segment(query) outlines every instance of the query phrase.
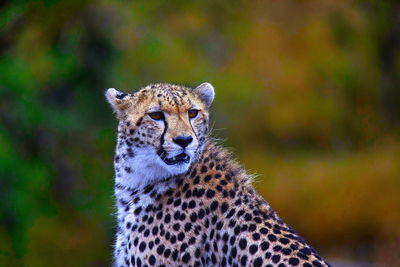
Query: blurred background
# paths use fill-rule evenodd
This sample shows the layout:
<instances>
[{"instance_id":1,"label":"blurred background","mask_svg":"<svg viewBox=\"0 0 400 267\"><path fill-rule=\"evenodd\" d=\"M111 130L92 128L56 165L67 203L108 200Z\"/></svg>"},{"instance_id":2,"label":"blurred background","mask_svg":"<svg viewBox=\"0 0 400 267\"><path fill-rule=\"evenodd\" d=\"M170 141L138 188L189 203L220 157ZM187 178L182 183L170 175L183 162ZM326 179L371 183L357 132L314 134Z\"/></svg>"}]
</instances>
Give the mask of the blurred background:
<instances>
[{"instance_id":1,"label":"blurred background","mask_svg":"<svg viewBox=\"0 0 400 267\"><path fill-rule=\"evenodd\" d=\"M113 0L26 1L1 1L0 13L0 266L110 266L115 228L113 200L113 153L116 136L116 121L104 97L104 90L111 86L130 93L150 83L166 82L195 86L205 81L211 82L216 88L216 98L212 110L213 136L222 139L249 171L258 175L254 185L286 222L293 226L301 235L335 266L400 266L400 3L394 0L258 1L123 1Z\"/></svg>"}]
</instances>

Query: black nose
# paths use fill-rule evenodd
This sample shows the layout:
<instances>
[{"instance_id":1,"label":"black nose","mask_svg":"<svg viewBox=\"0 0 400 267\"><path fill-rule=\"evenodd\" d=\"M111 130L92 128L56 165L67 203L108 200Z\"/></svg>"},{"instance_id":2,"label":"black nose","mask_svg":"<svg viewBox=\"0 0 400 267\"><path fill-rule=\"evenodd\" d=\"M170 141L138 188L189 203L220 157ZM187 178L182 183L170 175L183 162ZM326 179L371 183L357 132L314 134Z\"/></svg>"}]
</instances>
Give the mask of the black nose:
<instances>
[{"instance_id":1,"label":"black nose","mask_svg":"<svg viewBox=\"0 0 400 267\"><path fill-rule=\"evenodd\" d=\"M173 137L173 142L177 144L183 148L187 147L193 140L194 139L190 136L179 136L174 138Z\"/></svg>"}]
</instances>

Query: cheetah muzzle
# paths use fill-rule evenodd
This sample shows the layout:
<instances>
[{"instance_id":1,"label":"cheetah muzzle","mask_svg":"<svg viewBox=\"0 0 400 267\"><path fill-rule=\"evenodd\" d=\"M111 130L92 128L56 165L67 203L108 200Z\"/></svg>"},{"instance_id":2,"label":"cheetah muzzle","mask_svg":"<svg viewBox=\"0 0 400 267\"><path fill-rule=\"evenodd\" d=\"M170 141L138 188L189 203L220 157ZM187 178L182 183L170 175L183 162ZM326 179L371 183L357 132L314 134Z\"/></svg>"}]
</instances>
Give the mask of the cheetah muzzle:
<instances>
[{"instance_id":1,"label":"cheetah muzzle","mask_svg":"<svg viewBox=\"0 0 400 267\"><path fill-rule=\"evenodd\" d=\"M147 86L136 92L129 94L120 92L112 88L107 90L106 97L116 114L118 121L118 135L114 161L115 177L115 194L118 224L114 254L114 266L197 266L201 267L218 266L250 266L254 267L267 266L295 266L310 267L330 266L290 226L283 221L271 207L255 190L251 184L252 178L231 156L226 150L208 138L209 109L214 98L214 87L208 83L204 83L193 89L171 84L155 84Z\"/></svg>"}]
</instances>

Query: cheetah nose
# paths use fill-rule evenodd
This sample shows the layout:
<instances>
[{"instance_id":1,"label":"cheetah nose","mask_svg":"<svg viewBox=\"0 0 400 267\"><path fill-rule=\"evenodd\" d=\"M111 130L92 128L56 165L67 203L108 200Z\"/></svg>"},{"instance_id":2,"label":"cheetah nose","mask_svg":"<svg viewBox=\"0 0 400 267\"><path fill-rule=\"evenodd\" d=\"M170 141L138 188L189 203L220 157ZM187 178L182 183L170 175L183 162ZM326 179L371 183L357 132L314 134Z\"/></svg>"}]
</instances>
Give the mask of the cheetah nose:
<instances>
[{"instance_id":1,"label":"cheetah nose","mask_svg":"<svg viewBox=\"0 0 400 267\"><path fill-rule=\"evenodd\" d=\"M193 140L194 139L190 136L179 136L174 138L173 137L173 142L177 144L183 148L187 147Z\"/></svg>"}]
</instances>

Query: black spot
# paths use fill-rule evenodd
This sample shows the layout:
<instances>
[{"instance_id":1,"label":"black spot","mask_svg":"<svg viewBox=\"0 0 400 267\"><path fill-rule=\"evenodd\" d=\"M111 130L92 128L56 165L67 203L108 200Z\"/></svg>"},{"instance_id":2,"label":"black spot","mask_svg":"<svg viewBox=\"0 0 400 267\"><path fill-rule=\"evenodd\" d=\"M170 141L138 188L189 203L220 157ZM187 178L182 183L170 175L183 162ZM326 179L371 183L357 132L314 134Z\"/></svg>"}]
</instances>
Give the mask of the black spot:
<instances>
[{"instance_id":1,"label":"black spot","mask_svg":"<svg viewBox=\"0 0 400 267\"><path fill-rule=\"evenodd\" d=\"M179 231L180 227L180 224L176 223L173 225L173 229L176 231Z\"/></svg>"},{"instance_id":2,"label":"black spot","mask_svg":"<svg viewBox=\"0 0 400 267\"><path fill-rule=\"evenodd\" d=\"M188 263L191 257L189 254L190 253L185 253L183 257L182 256L182 260L184 263Z\"/></svg>"},{"instance_id":3,"label":"black spot","mask_svg":"<svg viewBox=\"0 0 400 267\"><path fill-rule=\"evenodd\" d=\"M322 265L319 261L315 260L312 262L314 266L318 267L322 267Z\"/></svg>"},{"instance_id":4,"label":"black spot","mask_svg":"<svg viewBox=\"0 0 400 267\"><path fill-rule=\"evenodd\" d=\"M290 248L284 248L280 251L285 255L290 255L292 251Z\"/></svg>"},{"instance_id":5,"label":"black spot","mask_svg":"<svg viewBox=\"0 0 400 267\"><path fill-rule=\"evenodd\" d=\"M186 210L187 208L187 202L183 202L181 208L182 206L182 210Z\"/></svg>"},{"instance_id":6,"label":"black spot","mask_svg":"<svg viewBox=\"0 0 400 267\"><path fill-rule=\"evenodd\" d=\"M144 237L148 237L150 233L150 230L146 229L148 230L145 230L144 234L143 232Z\"/></svg>"},{"instance_id":7,"label":"black spot","mask_svg":"<svg viewBox=\"0 0 400 267\"><path fill-rule=\"evenodd\" d=\"M280 237L279 242L285 245L289 243L289 239L285 238L281 238Z\"/></svg>"},{"instance_id":8,"label":"black spot","mask_svg":"<svg viewBox=\"0 0 400 267\"><path fill-rule=\"evenodd\" d=\"M192 224L190 223L186 223L184 227L185 232L191 231L189 230L192 228Z\"/></svg>"},{"instance_id":9,"label":"black spot","mask_svg":"<svg viewBox=\"0 0 400 267\"><path fill-rule=\"evenodd\" d=\"M254 232L252 236L254 241L256 241L260 239L260 234L256 233L255 233Z\"/></svg>"},{"instance_id":10,"label":"black spot","mask_svg":"<svg viewBox=\"0 0 400 267\"><path fill-rule=\"evenodd\" d=\"M236 237L235 236L231 236L230 239L230 245L233 246L236 240Z\"/></svg>"},{"instance_id":11,"label":"black spot","mask_svg":"<svg viewBox=\"0 0 400 267\"><path fill-rule=\"evenodd\" d=\"M212 176L210 175L206 175L204 179L204 182L209 182L211 180Z\"/></svg>"},{"instance_id":12,"label":"black spot","mask_svg":"<svg viewBox=\"0 0 400 267\"><path fill-rule=\"evenodd\" d=\"M179 219L181 214L179 210L177 210L174 214L174 220L178 220Z\"/></svg>"},{"instance_id":13,"label":"black spot","mask_svg":"<svg viewBox=\"0 0 400 267\"><path fill-rule=\"evenodd\" d=\"M226 212L229 207L229 206L225 201L221 206L221 212L224 213Z\"/></svg>"},{"instance_id":14,"label":"black spot","mask_svg":"<svg viewBox=\"0 0 400 267\"><path fill-rule=\"evenodd\" d=\"M180 248L180 252L182 253L183 252L187 249L188 245L185 243L183 243Z\"/></svg>"},{"instance_id":15,"label":"black spot","mask_svg":"<svg viewBox=\"0 0 400 267\"><path fill-rule=\"evenodd\" d=\"M196 258L200 258L201 254L201 252L199 248L197 248L195 252L195 256Z\"/></svg>"},{"instance_id":16,"label":"black spot","mask_svg":"<svg viewBox=\"0 0 400 267\"><path fill-rule=\"evenodd\" d=\"M247 257L248 256L244 255L241 257L241 261L240 261L243 267L244 266L248 266L246 265L247 261Z\"/></svg>"},{"instance_id":17,"label":"black spot","mask_svg":"<svg viewBox=\"0 0 400 267\"><path fill-rule=\"evenodd\" d=\"M308 260L309 257L306 255L300 252L298 252L297 255L299 258L306 260Z\"/></svg>"},{"instance_id":18,"label":"black spot","mask_svg":"<svg viewBox=\"0 0 400 267\"><path fill-rule=\"evenodd\" d=\"M142 211L142 207L139 207L135 209L134 214L137 215Z\"/></svg>"},{"instance_id":19,"label":"black spot","mask_svg":"<svg viewBox=\"0 0 400 267\"><path fill-rule=\"evenodd\" d=\"M265 241L260 244L262 245L260 245L262 250L265 251L269 248L269 243L266 241Z\"/></svg>"},{"instance_id":20,"label":"black spot","mask_svg":"<svg viewBox=\"0 0 400 267\"><path fill-rule=\"evenodd\" d=\"M297 258L291 257L289 260L289 264L291 264L293 266L297 266L299 264L299 260Z\"/></svg>"},{"instance_id":21,"label":"black spot","mask_svg":"<svg viewBox=\"0 0 400 267\"><path fill-rule=\"evenodd\" d=\"M240 226L236 226L234 229L234 234L237 235L241 232L241 227Z\"/></svg>"},{"instance_id":22,"label":"black spot","mask_svg":"<svg viewBox=\"0 0 400 267\"><path fill-rule=\"evenodd\" d=\"M170 249L166 249L164 253L164 257L168 258L170 256L171 252L171 250Z\"/></svg>"},{"instance_id":23,"label":"black spot","mask_svg":"<svg viewBox=\"0 0 400 267\"><path fill-rule=\"evenodd\" d=\"M164 219L164 222L168 224L171 220L171 215L169 214L167 214Z\"/></svg>"},{"instance_id":24,"label":"black spot","mask_svg":"<svg viewBox=\"0 0 400 267\"><path fill-rule=\"evenodd\" d=\"M122 99L126 96L128 95L125 93L121 93L115 96L117 97L115 98Z\"/></svg>"},{"instance_id":25,"label":"black spot","mask_svg":"<svg viewBox=\"0 0 400 267\"><path fill-rule=\"evenodd\" d=\"M305 247L300 249L299 250L299 251L307 255L311 255L311 253L310 249L309 249Z\"/></svg>"},{"instance_id":26,"label":"black spot","mask_svg":"<svg viewBox=\"0 0 400 267\"><path fill-rule=\"evenodd\" d=\"M235 211L235 208L232 208L226 216L227 219L231 218L235 213L236 209Z\"/></svg>"},{"instance_id":27,"label":"black spot","mask_svg":"<svg viewBox=\"0 0 400 267\"><path fill-rule=\"evenodd\" d=\"M239 217L242 216L245 212L243 209L241 210L237 213L238 218Z\"/></svg>"},{"instance_id":28,"label":"black spot","mask_svg":"<svg viewBox=\"0 0 400 267\"><path fill-rule=\"evenodd\" d=\"M261 257L257 257L254 261L253 266L256 267L260 267L262 265L263 261Z\"/></svg>"},{"instance_id":29,"label":"black spot","mask_svg":"<svg viewBox=\"0 0 400 267\"><path fill-rule=\"evenodd\" d=\"M192 191L190 190L188 190L185 195L186 198L190 198L192 195Z\"/></svg>"},{"instance_id":30,"label":"black spot","mask_svg":"<svg viewBox=\"0 0 400 267\"><path fill-rule=\"evenodd\" d=\"M190 216L191 221L194 222L197 220L197 215L194 211Z\"/></svg>"},{"instance_id":31,"label":"black spot","mask_svg":"<svg viewBox=\"0 0 400 267\"><path fill-rule=\"evenodd\" d=\"M215 195L215 191L210 189L208 189L206 194L207 198L213 198Z\"/></svg>"},{"instance_id":32,"label":"black spot","mask_svg":"<svg viewBox=\"0 0 400 267\"><path fill-rule=\"evenodd\" d=\"M277 245L273 247L273 250L276 252L278 252L283 248L279 245Z\"/></svg>"},{"instance_id":33,"label":"black spot","mask_svg":"<svg viewBox=\"0 0 400 267\"><path fill-rule=\"evenodd\" d=\"M254 217L254 219L253 219L255 222L260 224L261 222L262 224L262 219L259 217Z\"/></svg>"},{"instance_id":34,"label":"black spot","mask_svg":"<svg viewBox=\"0 0 400 267\"><path fill-rule=\"evenodd\" d=\"M199 197L199 198L203 196L205 192L205 189L202 188L202 189L197 190L197 197Z\"/></svg>"},{"instance_id":35,"label":"black spot","mask_svg":"<svg viewBox=\"0 0 400 267\"><path fill-rule=\"evenodd\" d=\"M181 241L185 238L185 234L182 232L181 231L178 235L178 237L177 237L179 241Z\"/></svg>"},{"instance_id":36,"label":"black spot","mask_svg":"<svg viewBox=\"0 0 400 267\"><path fill-rule=\"evenodd\" d=\"M155 255L151 255L149 258L149 261L150 265L155 265L156 259L154 256Z\"/></svg>"},{"instance_id":37,"label":"black spot","mask_svg":"<svg viewBox=\"0 0 400 267\"><path fill-rule=\"evenodd\" d=\"M276 236L272 234L269 234L268 237L269 240L273 242L277 240Z\"/></svg>"},{"instance_id":38,"label":"black spot","mask_svg":"<svg viewBox=\"0 0 400 267\"><path fill-rule=\"evenodd\" d=\"M165 248L163 244L160 244L157 248L157 253L160 255L164 254L163 253Z\"/></svg>"},{"instance_id":39,"label":"black spot","mask_svg":"<svg viewBox=\"0 0 400 267\"><path fill-rule=\"evenodd\" d=\"M280 260L280 255L276 254L275 253L272 257L272 261L275 263L278 263Z\"/></svg>"},{"instance_id":40,"label":"black spot","mask_svg":"<svg viewBox=\"0 0 400 267\"><path fill-rule=\"evenodd\" d=\"M196 204L194 200L191 200L189 203L188 207L192 209L196 207Z\"/></svg>"},{"instance_id":41,"label":"black spot","mask_svg":"<svg viewBox=\"0 0 400 267\"><path fill-rule=\"evenodd\" d=\"M215 214L212 218L212 222L211 220L212 224L215 224L217 222L218 218Z\"/></svg>"},{"instance_id":42,"label":"black spot","mask_svg":"<svg viewBox=\"0 0 400 267\"><path fill-rule=\"evenodd\" d=\"M134 267L135 265L135 257L133 256L131 256L131 262Z\"/></svg>"},{"instance_id":43,"label":"black spot","mask_svg":"<svg viewBox=\"0 0 400 267\"><path fill-rule=\"evenodd\" d=\"M246 221L251 221L252 219L252 218L251 214L247 213L246 213L244 218L245 218Z\"/></svg>"},{"instance_id":44,"label":"black spot","mask_svg":"<svg viewBox=\"0 0 400 267\"><path fill-rule=\"evenodd\" d=\"M198 213L198 218L201 219L205 216L205 212L204 209L200 209Z\"/></svg>"},{"instance_id":45,"label":"black spot","mask_svg":"<svg viewBox=\"0 0 400 267\"><path fill-rule=\"evenodd\" d=\"M234 259L237 255L237 251L236 247L232 247L231 251L231 255Z\"/></svg>"},{"instance_id":46,"label":"black spot","mask_svg":"<svg viewBox=\"0 0 400 267\"><path fill-rule=\"evenodd\" d=\"M242 238L239 240L239 248L243 250L246 248L247 244L247 243L246 239Z\"/></svg>"},{"instance_id":47,"label":"black spot","mask_svg":"<svg viewBox=\"0 0 400 267\"><path fill-rule=\"evenodd\" d=\"M155 226L152 231L153 236L154 235L157 235L158 231L158 226Z\"/></svg>"},{"instance_id":48,"label":"black spot","mask_svg":"<svg viewBox=\"0 0 400 267\"><path fill-rule=\"evenodd\" d=\"M179 207L177 206L181 205L181 199L179 198L175 200L174 205L175 207Z\"/></svg>"},{"instance_id":49,"label":"black spot","mask_svg":"<svg viewBox=\"0 0 400 267\"><path fill-rule=\"evenodd\" d=\"M254 244L249 247L249 251L253 256L258 250L258 246L255 244Z\"/></svg>"},{"instance_id":50,"label":"black spot","mask_svg":"<svg viewBox=\"0 0 400 267\"><path fill-rule=\"evenodd\" d=\"M218 207L219 204L218 201L213 201L210 206L210 209L213 211L215 211Z\"/></svg>"}]
</instances>

